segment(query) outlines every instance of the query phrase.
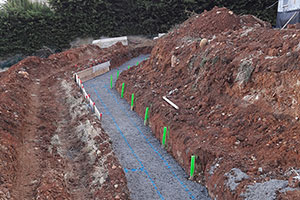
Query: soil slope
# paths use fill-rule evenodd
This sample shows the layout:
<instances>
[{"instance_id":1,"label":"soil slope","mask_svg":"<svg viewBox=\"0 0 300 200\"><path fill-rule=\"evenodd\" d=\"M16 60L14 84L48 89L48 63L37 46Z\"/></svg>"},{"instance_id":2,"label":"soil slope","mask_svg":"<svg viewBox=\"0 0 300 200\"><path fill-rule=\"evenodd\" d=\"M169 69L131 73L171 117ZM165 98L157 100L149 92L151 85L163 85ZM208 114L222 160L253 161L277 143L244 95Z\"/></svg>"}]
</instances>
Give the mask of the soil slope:
<instances>
[{"instance_id":1,"label":"soil slope","mask_svg":"<svg viewBox=\"0 0 300 200\"><path fill-rule=\"evenodd\" d=\"M91 45L69 50L59 54L51 55L47 60L35 57L29 57L12 67L7 71L0 74L0 189L0 199L109 199L130 199L125 175L112 149L111 141L108 136L103 130L99 121L92 115L73 79L73 73L110 58L113 65L118 65L141 53L149 52L151 45L146 46L138 45L126 47L118 44L108 49L104 49Z\"/></svg>"},{"instance_id":2,"label":"soil slope","mask_svg":"<svg viewBox=\"0 0 300 200\"><path fill-rule=\"evenodd\" d=\"M299 183L300 157L299 133L300 69L299 61L300 39L300 31L295 29L281 30L271 29L270 25L252 16L238 16L226 8L215 8L212 10L192 17L159 40L152 51L150 59L121 74L116 86L120 92L122 82L126 84L125 98L130 101L131 93L135 93L136 101L136 111L143 117L146 107L150 106L150 126L158 139L162 139L163 126L170 126L170 135L168 139L168 150L177 160L188 173L191 155L197 155L196 181L205 183L211 196L217 199L300 199ZM179 106L179 110L174 109L161 98L165 96Z\"/></svg>"}]
</instances>

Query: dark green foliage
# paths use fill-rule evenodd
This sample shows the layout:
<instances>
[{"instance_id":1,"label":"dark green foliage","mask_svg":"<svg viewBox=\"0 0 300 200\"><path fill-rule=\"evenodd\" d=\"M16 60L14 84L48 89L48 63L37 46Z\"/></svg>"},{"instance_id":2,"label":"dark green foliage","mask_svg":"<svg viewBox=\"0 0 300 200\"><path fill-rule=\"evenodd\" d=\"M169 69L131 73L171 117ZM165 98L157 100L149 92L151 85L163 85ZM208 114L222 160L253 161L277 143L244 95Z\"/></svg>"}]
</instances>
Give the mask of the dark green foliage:
<instances>
[{"instance_id":1,"label":"dark green foliage","mask_svg":"<svg viewBox=\"0 0 300 200\"><path fill-rule=\"evenodd\" d=\"M0 45L0 57L6 54L15 53L31 53L38 49L42 48L44 46L61 49L67 47L66 43L70 42L69 41L69 37L60 27L61 19L50 13L47 14L43 13L35 13L19 12L13 15L0 16L0 28L1 32Z\"/></svg>"},{"instance_id":2,"label":"dark green foliage","mask_svg":"<svg viewBox=\"0 0 300 200\"><path fill-rule=\"evenodd\" d=\"M241 0L239 1L227 0L124 0L49 0L51 10L43 5L31 3L27 0L8 0L4 7L0 12L0 57L10 54L23 53L29 54L45 46L60 50L69 47L69 43L77 37L92 37L97 38L104 36L137 35L137 34L150 35L160 32L166 32L173 26L182 22L192 13L201 13L204 9L209 10L216 6L222 7L225 6L239 14L254 14L262 19L274 23L276 19L276 13L277 5L269 9L265 9L277 0Z\"/></svg>"},{"instance_id":3,"label":"dark green foliage","mask_svg":"<svg viewBox=\"0 0 300 200\"><path fill-rule=\"evenodd\" d=\"M11 54L21 53L24 54L29 54L44 46L53 47L60 49L67 47L67 43L69 42L69 34L60 28L63 23L62 18L55 15L53 11L48 7L44 5L36 3L32 3L27 0L8 0L0 12L0 57Z\"/></svg>"}]
</instances>

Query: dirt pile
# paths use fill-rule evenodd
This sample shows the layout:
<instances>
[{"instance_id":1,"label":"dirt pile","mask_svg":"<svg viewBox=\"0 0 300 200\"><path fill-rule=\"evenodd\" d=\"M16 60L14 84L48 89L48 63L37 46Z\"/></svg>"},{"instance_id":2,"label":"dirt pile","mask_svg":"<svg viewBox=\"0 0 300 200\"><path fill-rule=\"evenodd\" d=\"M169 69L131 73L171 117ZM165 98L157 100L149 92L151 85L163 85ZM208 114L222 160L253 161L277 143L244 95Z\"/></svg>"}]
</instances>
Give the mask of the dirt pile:
<instances>
[{"instance_id":1,"label":"dirt pile","mask_svg":"<svg viewBox=\"0 0 300 200\"><path fill-rule=\"evenodd\" d=\"M209 12L205 11L199 15L195 15L186 21L174 30L174 33L182 37L188 37L186 36L195 37L199 37L203 38L206 37L210 38L217 34L231 30L234 31L246 26L269 27L270 29L271 25L268 23L260 20L255 17L250 15L240 16L235 15L233 12L225 8L215 8L214 10Z\"/></svg>"},{"instance_id":2,"label":"dirt pile","mask_svg":"<svg viewBox=\"0 0 300 200\"><path fill-rule=\"evenodd\" d=\"M11 67L8 71L1 73L0 80L0 193L0 199L128 199L129 195L125 175L112 149L111 142L98 121L90 113L88 107L72 77L75 72L110 58L112 64L120 64L144 51L151 49L151 45L143 46L144 45L124 47L120 43L108 49L104 49L91 45L85 46L50 56L47 60L35 57L30 57Z\"/></svg>"},{"instance_id":3,"label":"dirt pile","mask_svg":"<svg viewBox=\"0 0 300 200\"><path fill-rule=\"evenodd\" d=\"M271 29L268 24L252 16L238 16L225 8L214 8L213 10L194 16L159 39L152 51L150 59L133 68L121 74L116 86L119 91L122 83L126 82L126 91L125 98L130 101L131 93L135 93L136 99L136 111L143 117L146 107L150 106L150 125L157 138L162 139L163 126L170 126L171 130L167 148L188 173L191 155L197 155L197 172L196 181L205 183L209 190L211 196L220 199L274 199L275 197L283 199L298 199L300 195L297 175L300 171L299 120L300 82L299 67L300 33L298 29L278 30ZM161 98L165 95L180 108L178 111L174 109Z\"/></svg>"}]
</instances>

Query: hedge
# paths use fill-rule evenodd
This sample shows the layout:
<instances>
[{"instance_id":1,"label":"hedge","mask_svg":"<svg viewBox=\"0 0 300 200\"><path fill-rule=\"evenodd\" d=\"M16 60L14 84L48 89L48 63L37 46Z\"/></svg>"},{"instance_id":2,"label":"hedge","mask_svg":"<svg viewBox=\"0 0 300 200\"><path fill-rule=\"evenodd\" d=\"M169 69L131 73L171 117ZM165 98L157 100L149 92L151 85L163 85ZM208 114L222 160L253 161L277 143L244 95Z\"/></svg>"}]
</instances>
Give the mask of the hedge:
<instances>
[{"instance_id":1,"label":"hedge","mask_svg":"<svg viewBox=\"0 0 300 200\"><path fill-rule=\"evenodd\" d=\"M11 11L7 13L0 12L0 57L15 53L30 54L44 46L59 50L69 47L69 43L78 37L91 37L98 38L102 36L141 35L150 35L161 32L166 32L173 26L185 20L191 12L195 12L200 13L205 9L209 10L215 6L225 6L237 13L245 14L250 13L274 23L276 16L276 6L266 10L265 8L274 3L274 0L256 1L258 0L242 0L238 1L228 0L213 0L209 1L203 0L159 0L155 1L149 0L117 0L113 1L107 0L49 0L52 9L47 12L40 12L32 10Z\"/></svg>"}]
</instances>

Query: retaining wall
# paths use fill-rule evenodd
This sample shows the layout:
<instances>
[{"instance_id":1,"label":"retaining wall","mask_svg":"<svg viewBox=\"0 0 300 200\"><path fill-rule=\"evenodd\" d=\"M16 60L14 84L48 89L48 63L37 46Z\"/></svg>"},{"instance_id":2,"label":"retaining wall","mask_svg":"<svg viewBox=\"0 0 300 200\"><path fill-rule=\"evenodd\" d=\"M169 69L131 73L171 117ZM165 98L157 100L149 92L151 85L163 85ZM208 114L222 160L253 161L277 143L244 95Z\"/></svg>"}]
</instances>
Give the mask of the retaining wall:
<instances>
[{"instance_id":1,"label":"retaining wall","mask_svg":"<svg viewBox=\"0 0 300 200\"><path fill-rule=\"evenodd\" d=\"M121 37L110 38L95 40L91 43L94 44L100 47L101 48L107 48L119 42L120 42L125 46L129 45L128 44L128 41L127 36L125 36Z\"/></svg>"},{"instance_id":2,"label":"retaining wall","mask_svg":"<svg viewBox=\"0 0 300 200\"><path fill-rule=\"evenodd\" d=\"M79 79L84 82L94 78L109 71L110 69L110 61L103 63L92 67L84 70L77 73L77 76L81 78Z\"/></svg>"}]
</instances>

